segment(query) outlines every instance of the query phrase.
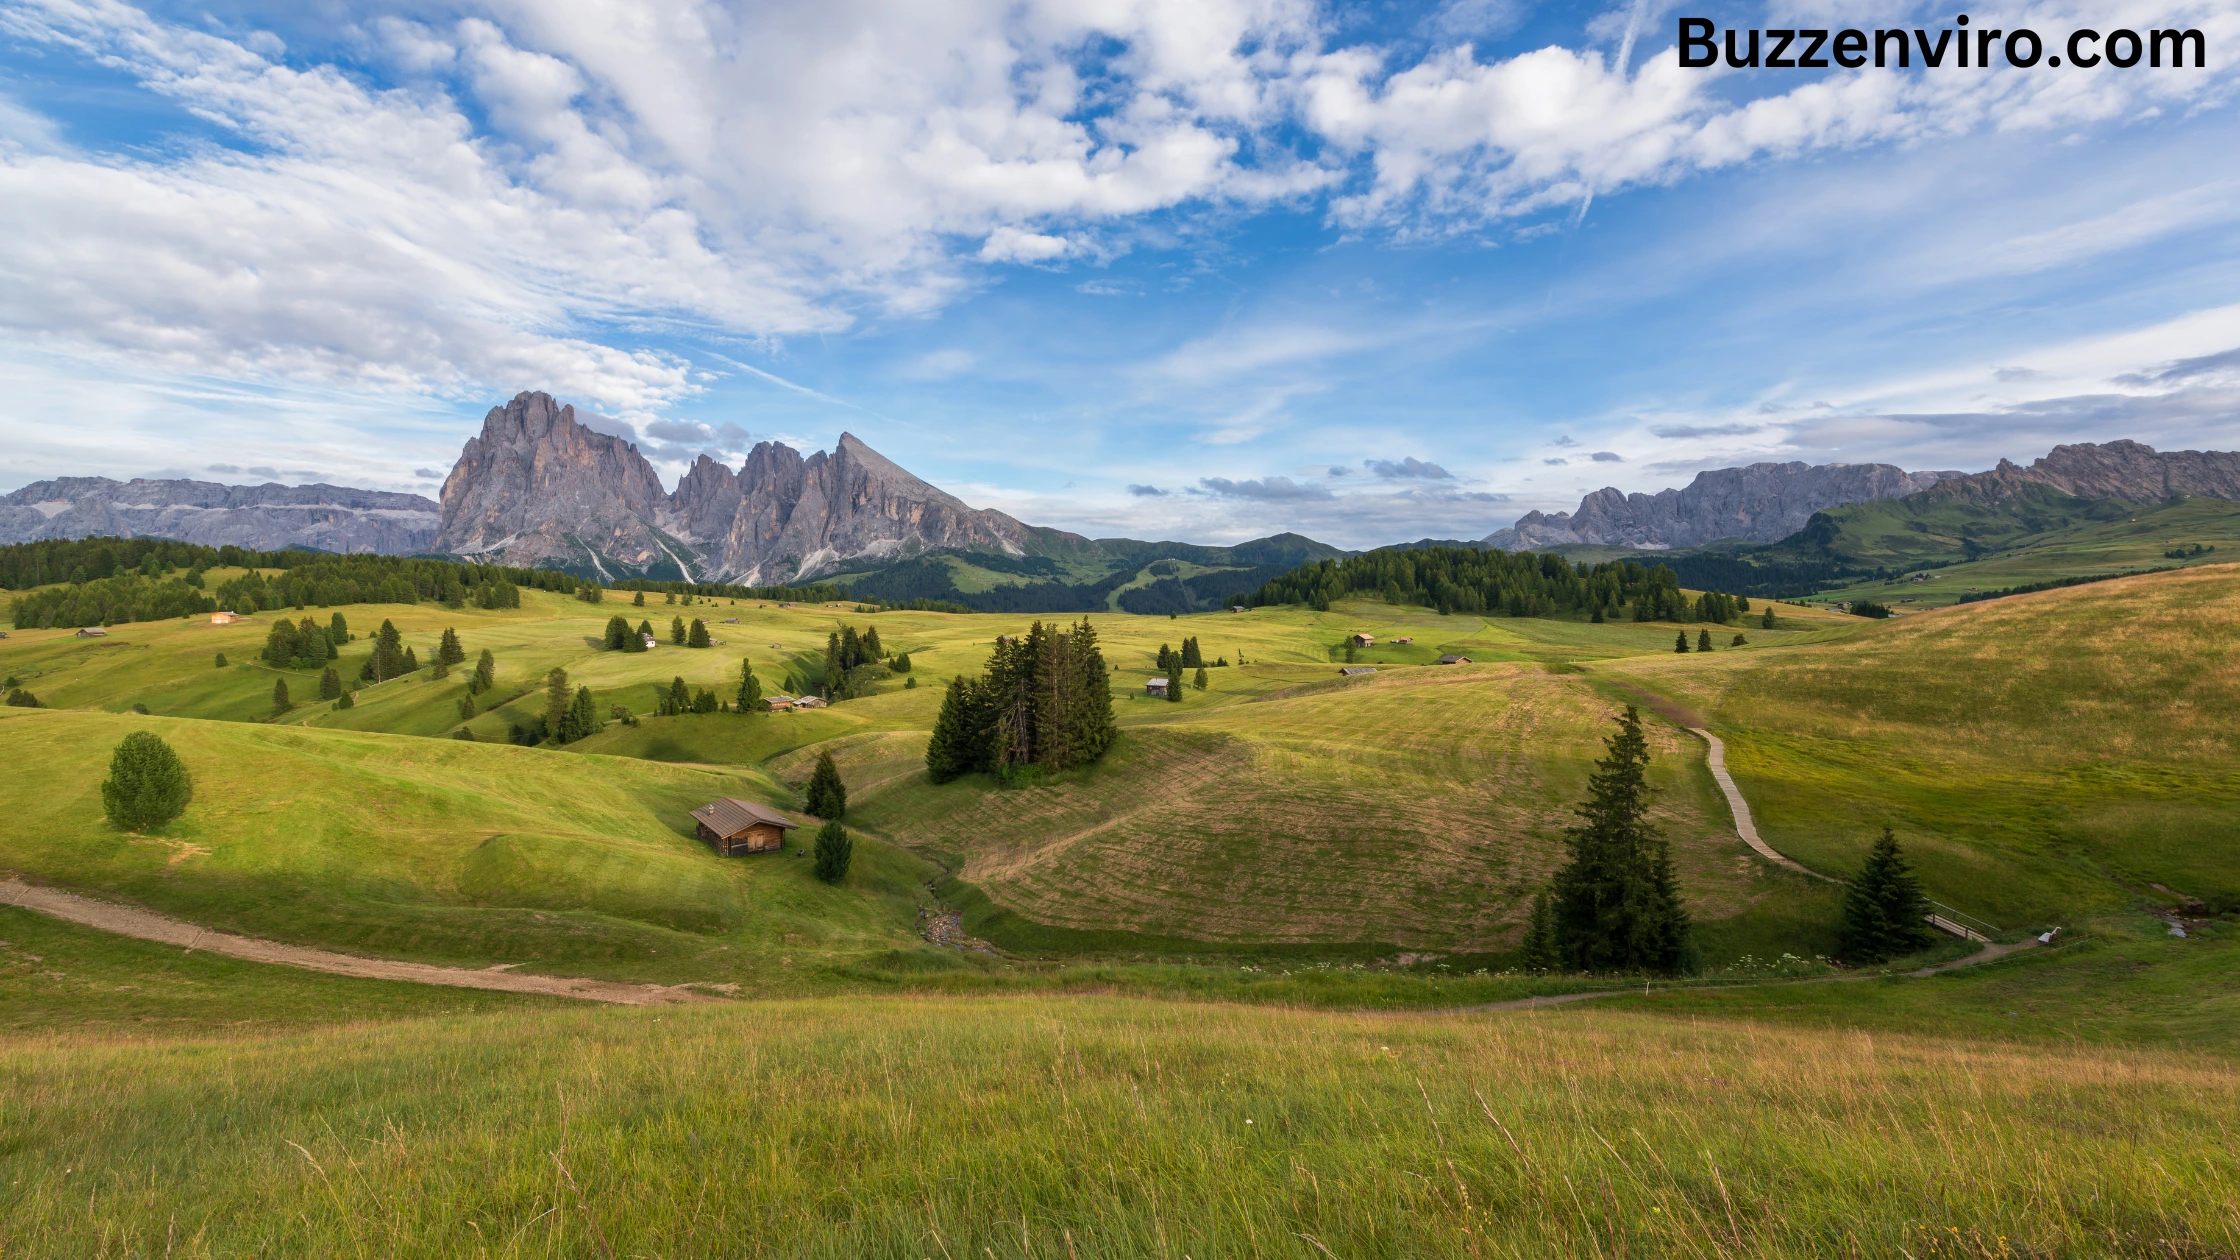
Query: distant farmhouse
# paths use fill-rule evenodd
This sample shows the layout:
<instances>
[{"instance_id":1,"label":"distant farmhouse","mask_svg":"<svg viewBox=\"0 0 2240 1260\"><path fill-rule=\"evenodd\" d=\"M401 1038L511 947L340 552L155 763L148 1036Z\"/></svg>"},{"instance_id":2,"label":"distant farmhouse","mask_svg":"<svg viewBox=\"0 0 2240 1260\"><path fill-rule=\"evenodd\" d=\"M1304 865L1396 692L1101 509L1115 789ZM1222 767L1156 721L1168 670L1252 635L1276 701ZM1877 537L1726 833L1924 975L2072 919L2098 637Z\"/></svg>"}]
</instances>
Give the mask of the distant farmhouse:
<instances>
[{"instance_id":1,"label":"distant farmhouse","mask_svg":"<svg viewBox=\"0 0 2240 1260\"><path fill-rule=\"evenodd\" d=\"M1145 689L1148 696L1159 698L1165 698L1168 694L1168 679L1164 677L1154 677L1146 680Z\"/></svg>"},{"instance_id":2,"label":"distant farmhouse","mask_svg":"<svg viewBox=\"0 0 2240 1260\"><path fill-rule=\"evenodd\" d=\"M725 856L777 850L782 847L785 832L800 825L762 804L724 797L691 812L699 837L713 846L719 855Z\"/></svg>"},{"instance_id":3,"label":"distant farmhouse","mask_svg":"<svg viewBox=\"0 0 2240 1260\"><path fill-rule=\"evenodd\" d=\"M1466 656L1451 654L1440 656L1439 664L1450 665L1472 663L1471 659Z\"/></svg>"},{"instance_id":4,"label":"distant farmhouse","mask_svg":"<svg viewBox=\"0 0 2240 1260\"><path fill-rule=\"evenodd\" d=\"M1347 666L1340 669L1341 676L1355 676L1377 673L1377 668L1370 666Z\"/></svg>"},{"instance_id":5,"label":"distant farmhouse","mask_svg":"<svg viewBox=\"0 0 2240 1260\"><path fill-rule=\"evenodd\" d=\"M1375 636L1365 633L1354 633L1349 640L1350 644L1356 647L1367 647L1373 645L1375 641Z\"/></svg>"}]
</instances>

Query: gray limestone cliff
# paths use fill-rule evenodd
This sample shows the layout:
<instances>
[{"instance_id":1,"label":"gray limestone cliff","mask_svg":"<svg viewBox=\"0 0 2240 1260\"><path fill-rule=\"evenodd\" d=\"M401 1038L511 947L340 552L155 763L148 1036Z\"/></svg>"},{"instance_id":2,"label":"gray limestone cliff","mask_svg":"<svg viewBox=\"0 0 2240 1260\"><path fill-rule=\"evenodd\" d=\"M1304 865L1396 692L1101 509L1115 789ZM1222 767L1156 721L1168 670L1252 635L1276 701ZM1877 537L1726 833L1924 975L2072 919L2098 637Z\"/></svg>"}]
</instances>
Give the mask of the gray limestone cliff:
<instances>
[{"instance_id":1,"label":"gray limestone cliff","mask_svg":"<svg viewBox=\"0 0 2240 1260\"><path fill-rule=\"evenodd\" d=\"M123 482L101 477L76 477L37 482L0 498L0 544L98 535L176 539L209 546L233 545L261 550L303 547L341 553L408 554L432 549L439 519L437 503L417 495L340 487L325 484L237 486L191 480L139 479Z\"/></svg>"},{"instance_id":2,"label":"gray limestone cliff","mask_svg":"<svg viewBox=\"0 0 2240 1260\"><path fill-rule=\"evenodd\" d=\"M487 413L481 433L467 441L443 488L437 550L519 567L558 565L607 572L643 572L683 562L655 525L668 499L653 468L628 440L591 430L577 421L573 409L540 392L525 392Z\"/></svg>"},{"instance_id":3,"label":"gray limestone cliff","mask_svg":"<svg viewBox=\"0 0 2240 1260\"><path fill-rule=\"evenodd\" d=\"M1851 503L1909 495L1961 474L1956 472L1908 472L1887 464L1834 464L1814 466L1801 462L1767 463L1701 472L1687 488L1629 495L1609 486L1586 496L1574 513L1528 513L1513 526L1486 537L1485 544L1507 550L1524 550L1579 543L1654 549L1697 546L1725 539L1770 543L1802 529L1815 512Z\"/></svg>"}]
</instances>

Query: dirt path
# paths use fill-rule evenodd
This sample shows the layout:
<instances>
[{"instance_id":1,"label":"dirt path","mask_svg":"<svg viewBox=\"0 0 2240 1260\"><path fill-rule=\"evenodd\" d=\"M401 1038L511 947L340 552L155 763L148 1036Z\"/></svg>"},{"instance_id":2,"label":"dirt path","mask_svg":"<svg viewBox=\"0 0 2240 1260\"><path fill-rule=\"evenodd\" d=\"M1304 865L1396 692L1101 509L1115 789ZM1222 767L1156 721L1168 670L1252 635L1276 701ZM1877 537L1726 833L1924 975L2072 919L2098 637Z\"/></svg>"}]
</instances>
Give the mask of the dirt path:
<instances>
[{"instance_id":1,"label":"dirt path","mask_svg":"<svg viewBox=\"0 0 2240 1260\"><path fill-rule=\"evenodd\" d=\"M1771 862L1814 878L1832 882L1842 882L1807 868L1772 849L1759 836L1746 801L1726 769L1723 742L1715 735L1700 726L1691 726L1690 730L1709 744L1708 765L1730 807L1738 835L1757 853Z\"/></svg>"},{"instance_id":2,"label":"dirt path","mask_svg":"<svg viewBox=\"0 0 2240 1260\"><path fill-rule=\"evenodd\" d=\"M1538 996L1482 1005L1454 1008L1444 1013L1455 1014L1533 1009L1601 998L1635 995L1655 995L1650 989L1637 990L1630 988ZM2020 942L2005 944L1986 944L1975 953L1960 959L1917 969L1904 974L1918 978L1990 962L2039 945L2038 939L2030 938ZM1767 983L1719 986L1723 989L1751 989L1809 984L1849 982L1879 978L1883 972L1805 978ZM1668 986L1662 993L1682 991L1686 986ZM1686 990L1698 992L1711 991L1701 987Z\"/></svg>"},{"instance_id":3,"label":"dirt path","mask_svg":"<svg viewBox=\"0 0 2240 1260\"><path fill-rule=\"evenodd\" d=\"M9 879L0 882L0 904L10 904L108 932L252 961L353 977L554 996L632 1005L653 1005L717 1000L683 986L640 985L589 979L514 974L503 968L476 970L361 957L213 931L147 911Z\"/></svg>"}]
</instances>

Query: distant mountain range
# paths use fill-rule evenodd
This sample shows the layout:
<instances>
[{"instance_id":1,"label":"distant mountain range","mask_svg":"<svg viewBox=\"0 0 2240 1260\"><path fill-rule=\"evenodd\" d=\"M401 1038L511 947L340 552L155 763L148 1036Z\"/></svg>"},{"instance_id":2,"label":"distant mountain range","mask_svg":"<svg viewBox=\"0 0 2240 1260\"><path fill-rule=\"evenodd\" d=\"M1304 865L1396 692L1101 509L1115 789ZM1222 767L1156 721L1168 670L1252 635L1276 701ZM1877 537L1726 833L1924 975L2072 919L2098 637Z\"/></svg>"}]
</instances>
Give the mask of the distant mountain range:
<instances>
[{"instance_id":1,"label":"distant mountain range","mask_svg":"<svg viewBox=\"0 0 2240 1260\"><path fill-rule=\"evenodd\" d=\"M427 551L435 540L440 518L439 504L420 496L319 484L236 486L190 480L115 480L98 477L72 477L39 482L0 497L0 543L106 535L173 538L211 546L233 545L262 550L299 547L338 552L414 553Z\"/></svg>"},{"instance_id":2,"label":"distant mountain range","mask_svg":"<svg viewBox=\"0 0 2240 1260\"><path fill-rule=\"evenodd\" d=\"M808 457L780 443L758 443L736 471L703 455L670 492L634 444L580 424L573 409L540 392L525 392L487 413L481 432L467 441L436 502L414 495L322 485L237 487L187 480L55 479L0 496L0 543L106 534L164 536L213 545L470 556L521 567L557 567L615 582L632 578L769 585L838 579L866 597L934 600L988 610L1178 612L1214 606L1292 567L1351 553L1290 533L1228 547L1085 537L972 507L904 470L850 434ZM1702 554L1694 566L1744 564L1758 585L1922 554L1978 550L2092 501L2158 502L2182 494L2240 500L2240 453L2159 451L2128 441L2061 446L2026 468L2006 461L1986 473L1911 472L1886 464L1760 463L1699 473L1687 487L1646 494L1599 489L1569 513L1533 513L1471 545L1521 551L1588 546Z\"/></svg>"}]
</instances>

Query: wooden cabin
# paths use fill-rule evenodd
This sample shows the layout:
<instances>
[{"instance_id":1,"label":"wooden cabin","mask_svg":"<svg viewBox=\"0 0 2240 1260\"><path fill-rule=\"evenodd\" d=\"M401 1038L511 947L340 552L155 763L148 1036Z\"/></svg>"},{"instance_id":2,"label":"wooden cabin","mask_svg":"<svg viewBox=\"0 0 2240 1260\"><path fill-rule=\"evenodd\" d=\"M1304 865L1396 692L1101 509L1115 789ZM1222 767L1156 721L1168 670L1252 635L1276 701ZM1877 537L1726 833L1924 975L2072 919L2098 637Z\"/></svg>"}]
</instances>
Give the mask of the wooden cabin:
<instances>
[{"instance_id":1,"label":"wooden cabin","mask_svg":"<svg viewBox=\"0 0 2240 1260\"><path fill-rule=\"evenodd\" d=\"M248 614L239 614L225 609L211 614L210 623L214 625L228 625L240 621L249 619Z\"/></svg>"},{"instance_id":2,"label":"wooden cabin","mask_svg":"<svg viewBox=\"0 0 2240 1260\"><path fill-rule=\"evenodd\" d=\"M1146 695L1163 699L1167 697L1169 680L1165 677L1154 677L1146 680Z\"/></svg>"},{"instance_id":3,"label":"wooden cabin","mask_svg":"<svg viewBox=\"0 0 2240 1260\"><path fill-rule=\"evenodd\" d=\"M75 637L84 638L103 637L107 636L107 630L99 627L86 627L78 630Z\"/></svg>"},{"instance_id":4,"label":"wooden cabin","mask_svg":"<svg viewBox=\"0 0 2240 1260\"><path fill-rule=\"evenodd\" d=\"M1472 663L1470 658L1461 655L1449 654L1440 657L1439 663L1443 665L1465 664Z\"/></svg>"},{"instance_id":5,"label":"wooden cabin","mask_svg":"<svg viewBox=\"0 0 2240 1260\"><path fill-rule=\"evenodd\" d=\"M1348 666L1340 668L1339 673L1344 676L1355 676L1371 674L1378 672L1374 666Z\"/></svg>"},{"instance_id":6,"label":"wooden cabin","mask_svg":"<svg viewBox=\"0 0 2240 1260\"><path fill-rule=\"evenodd\" d=\"M1374 636L1364 632L1351 635L1348 643L1356 647L1367 647L1373 645L1375 641Z\"/></svg>"},{"instance_id":7,"label":"wooden cabin","mask_svg":"<svg viewBox=\"0 0 2240 1260\"><path fill-rule=\"evenodd\" d=\"M728 856L750 853L776 851L782 847L786 831L800 826L778 812L758 803L724 797L691 812L699 837L711 844L719 855Z\"/></svg>"}]
</instances>

